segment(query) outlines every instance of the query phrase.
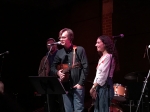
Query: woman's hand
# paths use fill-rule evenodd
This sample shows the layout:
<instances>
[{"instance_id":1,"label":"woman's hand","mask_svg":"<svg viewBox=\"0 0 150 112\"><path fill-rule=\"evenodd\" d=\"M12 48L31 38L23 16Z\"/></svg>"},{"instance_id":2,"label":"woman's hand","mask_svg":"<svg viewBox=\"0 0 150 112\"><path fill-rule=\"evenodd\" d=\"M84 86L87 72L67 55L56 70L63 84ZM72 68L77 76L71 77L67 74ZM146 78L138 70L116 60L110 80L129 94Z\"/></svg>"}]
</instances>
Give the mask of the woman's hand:
<instances>
[{"instance_id":1,"label":"woman's hand","mask_svg":"<svg viewBox=\"0 0 150 112\"><path fill-rule=\"evenodd\" d=\"M92 99L96 99L97 95L96 89L92 88L90 90L90 94L92 98Z\"/></svg>"}]
</instances>

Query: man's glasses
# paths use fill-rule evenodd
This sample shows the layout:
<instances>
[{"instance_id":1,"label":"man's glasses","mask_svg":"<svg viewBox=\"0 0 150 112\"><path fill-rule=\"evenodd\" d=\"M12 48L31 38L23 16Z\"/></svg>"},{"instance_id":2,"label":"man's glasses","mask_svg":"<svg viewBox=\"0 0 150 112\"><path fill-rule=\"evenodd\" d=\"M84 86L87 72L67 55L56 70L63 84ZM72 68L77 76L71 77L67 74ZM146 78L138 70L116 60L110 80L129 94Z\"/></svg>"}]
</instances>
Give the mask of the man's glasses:
<instances>
[{"instance_id":1,"label":"man's glasses","mask_svg":"<svg viewBox=\"0 0 150 112\"><path fill-rule=\"evenodd\" d=\"M68 37L61 36L63 37L58 37L59 40L62 39L64 40Z\"/></svg>"}]
</instances>

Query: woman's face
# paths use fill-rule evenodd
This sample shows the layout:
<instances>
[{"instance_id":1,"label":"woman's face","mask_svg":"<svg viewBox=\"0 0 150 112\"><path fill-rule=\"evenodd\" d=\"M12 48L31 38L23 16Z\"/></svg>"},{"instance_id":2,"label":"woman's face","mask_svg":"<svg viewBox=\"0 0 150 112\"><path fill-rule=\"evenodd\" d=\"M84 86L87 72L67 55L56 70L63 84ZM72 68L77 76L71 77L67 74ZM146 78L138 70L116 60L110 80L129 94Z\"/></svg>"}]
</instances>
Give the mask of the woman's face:
<instances>
[{"instance_id":1,"label":"woman's face","mask_svg":"<svg viewBox=\"0 0 150 112\"><path fill-rule=\"evenodd\" d=\"M105 50L105 44L98 38L95 45L97 47L97 51L100 52L104 52Z\"/></svg>"}]
</instances>

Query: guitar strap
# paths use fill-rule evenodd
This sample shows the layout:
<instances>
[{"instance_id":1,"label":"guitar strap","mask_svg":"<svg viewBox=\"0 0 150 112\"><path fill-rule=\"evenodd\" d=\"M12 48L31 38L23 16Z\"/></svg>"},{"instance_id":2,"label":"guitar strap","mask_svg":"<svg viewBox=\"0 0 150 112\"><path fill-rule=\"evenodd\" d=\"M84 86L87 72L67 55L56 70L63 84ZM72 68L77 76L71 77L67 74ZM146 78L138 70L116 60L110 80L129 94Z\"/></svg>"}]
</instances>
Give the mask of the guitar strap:
<instances>
[{"instance_id":1,"label":"guitar strap","mask_svg":"<svg viewBox=\"0 0 150 112\"><path fill-rule=\"evenodd\" d=\"M76 45L73 45L73 57L72 68L74 68L75 60L75 52L76 54L75 50L77 49L77 46Z\"/></svg>"}]
</instances>

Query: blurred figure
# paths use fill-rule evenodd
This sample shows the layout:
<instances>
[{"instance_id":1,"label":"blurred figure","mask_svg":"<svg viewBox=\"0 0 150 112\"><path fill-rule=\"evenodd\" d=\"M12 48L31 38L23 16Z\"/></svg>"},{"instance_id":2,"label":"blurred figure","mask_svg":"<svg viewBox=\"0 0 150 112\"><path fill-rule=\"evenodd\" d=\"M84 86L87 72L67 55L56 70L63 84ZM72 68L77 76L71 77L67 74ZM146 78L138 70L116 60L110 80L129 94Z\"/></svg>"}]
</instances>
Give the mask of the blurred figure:
<instances>
[{"instance_id":1,"label":"blurred figure","mask_svg":"<svg viewBox=\"0 0 150 112\"><path fill-rule=\"evenodd\" d=\"M40 63L39 69L38 71L38 75L41 76L52 76L55 74L51 74L53 73L50 71L50 67L52 64L55 56L58 50L57 47L57 45L51 45L56 42L54 38L49 38L48 40L47 38L46 44L48 52L46 54L42 59ZM62 96L58 94L49 94L49 101L50 111L53 112L63 112L63 105ZM47 112L47 106L46 104L46 110L45 108L46 112ZM51 52L50 50L51 48Z\"/></svg>"},{"instance_id":2,"label":"blurred figure","mask_svg":"<svg viewBox=\"0 0 150 112\"><path fill-rule=\"evenodd\" d=\"M51 46L51 44L56 42L55 39L51 38L47 39L47 40L46 44L48 52L46 54L42 59L40 63L39 69L38 72L39 76L47 76L54 75L50 73L50 67L53 62L53 60L57 52L57 45L53 45ZM51 49L49 48L52 47L50 53L49 50ZM49 54L48 53L49 51Z\"/></svg>"},{"instance_id":3,"label":"blurred figure","mask_svg":"<svg viewBox=\"0 0 150 112\"><path fill-rule=\"evenodd\" d=\"M2 81L0 81L0 94L3 94L4 92L4 85Z\"/></svg>"},{"instance_id":4,"label":"blurred figure","mask_svg":"<svg viewBox=\"0 0 150 112\"><path fill-rule=\"evenodd\" d=\"M16 101L12 100L12 98L10 98L10 96L8 94L4 93L4 85L2 81L0 81L0 112L25 112L25 110L24 110L20 107Z\"/></svg>"}]
</instances>

